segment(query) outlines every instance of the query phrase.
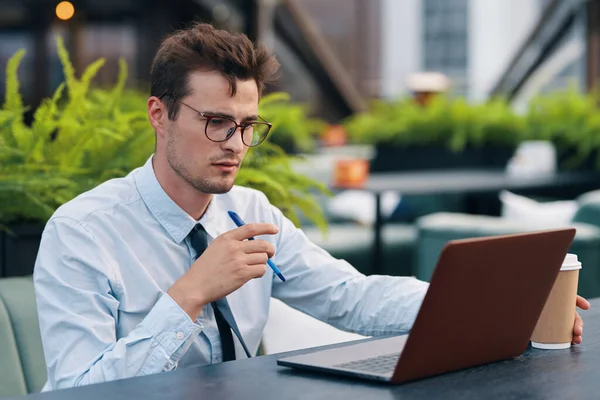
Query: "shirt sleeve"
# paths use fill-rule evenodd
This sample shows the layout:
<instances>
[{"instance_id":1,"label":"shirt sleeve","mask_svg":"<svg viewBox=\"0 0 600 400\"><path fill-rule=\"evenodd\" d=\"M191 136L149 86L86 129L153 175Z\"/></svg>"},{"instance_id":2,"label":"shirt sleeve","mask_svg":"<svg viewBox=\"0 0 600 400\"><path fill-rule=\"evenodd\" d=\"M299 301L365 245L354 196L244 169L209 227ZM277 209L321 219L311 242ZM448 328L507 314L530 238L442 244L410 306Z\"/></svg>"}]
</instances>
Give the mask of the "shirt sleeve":
<instances>
[{"instance_id":1,"label":"shirt sleeve","mask_svg":"<svg viewBox=\"0 0 600 400\"><path fill-rule=\"evenodd\" d=\"M276 208L269 204L274 222L281 229L276 244L276 253L273 260L279 267L288 281L282 282L276 277L274 278L272 295L293 307L339 329L368 336L375 336L399 334L410 331L429 285L412 277L398 277L373 275L368 277L360 273L346 261L337 259L308 239L300 228L299 229Z\"/></svg>"},{"instance_id":2,"label":"shirt sleeve","mask_svg":"<svg viewBox=\"0 0 600 400\"><path fill-rule=\"evenodd\" d=\"M74 220L62 216L49 221L43 234L34 271L34 283L41 335L47 368L48 381L43 390L51 390L155 373L175 368L179 360L202 329L201 325L192 321L189 317L168 294L162 293L151 310L127 336L118 339L116 330L119 308L119 301L115 294L118 284L114 262L110 255L84 226Z\"/></svg>"}]
</instances>

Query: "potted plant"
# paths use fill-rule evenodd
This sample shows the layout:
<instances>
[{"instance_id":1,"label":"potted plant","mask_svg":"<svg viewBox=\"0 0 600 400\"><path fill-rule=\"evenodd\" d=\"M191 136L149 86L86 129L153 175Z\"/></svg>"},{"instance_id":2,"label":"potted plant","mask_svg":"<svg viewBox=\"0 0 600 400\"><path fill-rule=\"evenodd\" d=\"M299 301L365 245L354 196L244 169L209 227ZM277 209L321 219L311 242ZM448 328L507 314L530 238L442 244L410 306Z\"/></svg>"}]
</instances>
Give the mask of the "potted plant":
<instances>
[{"instance_id":1,"label":"potted plant","mask_svg":"<svg viewBox=\"0 0 600 400\"><path fill-rule=\"evenodd\" d=\"M438 169L476 167L496 168L504 167L524 133L524 119L512 112L507 102L501 99L494 99L481 104L469 104L464 98L454 98L438 95L425 107L410 99L402 99L392 102L375 101L367 112L350 117L344 124L353 142L376 144L377 155L373 161L372 171L389 170Z\"/></svg>"},{"instance_id":2,"label":"potted plant","mask_svg":"<svg viewBox=\"0 0 600 400\"><path fill-rule=\"evenodd\" d=\"M562 90L539 94L530 101L526 110L522 113L515 112L507 101L493 97L484 103L472 104L461 98L438 96L428 106L422 106L410 99L402 99L391 102L375 101L367 112L353 116L344 122L352 142L376 144L378 152L372 170L391 170L464 167L504 167L517 145L525 140L548 140L554 144L558 153L558 165L560 169L579 169L594 170L600 168L600 113L598 113L599 91L583 93L573 87Z\"/></svg>"},{"instance_id":3,"label":"potted plant","mask_svg":"<svg viewBox=\"0 0 600 400\"><path fill-rule=\"evenodd\" d=\"M566 89L536 96L530 101L526 115L528 128L528 136L532 139L538 139L552 141L557 149L559 169L570 169L595 170L600 169L600 115L598 111L599 97L597 91L582 93L572 87Z\"/></svg>"},{"instance_id":4,"label":"potted plant","mask_svg":"<svg viewBox=\"0 0 600 400\"><path fill-rule=\"evenodd\" d=\"M19 88L18 70L24 51L17 52L7 63L5 101L0 111L0 225L0 268L0 276L28 274L32 271L43 226L57 207L81 193L108 179L123 176L146 161L154 149L154 133L147 119L145 108L147 94L126 88L127 64L120 60L118 80L112 88L96 88L90 84L105 61L101 58L87 67L78 79L62 41L59 37L57 45L65 79L50 98L45 99L33 113L33 123L25 124L24 118L27 108L23 103ZM326 230L326 220L313 195L317 193L329 193L324 185L292 171L291 158L275 144L268 141L257 148L250 150L236 183L259 189L292 220L298 223L301 215ZM270 105L278 102L261 103L261 113L271 115ZM265 100L283 99L282 95L273 95Z\"/></svg>"}]
</instances>

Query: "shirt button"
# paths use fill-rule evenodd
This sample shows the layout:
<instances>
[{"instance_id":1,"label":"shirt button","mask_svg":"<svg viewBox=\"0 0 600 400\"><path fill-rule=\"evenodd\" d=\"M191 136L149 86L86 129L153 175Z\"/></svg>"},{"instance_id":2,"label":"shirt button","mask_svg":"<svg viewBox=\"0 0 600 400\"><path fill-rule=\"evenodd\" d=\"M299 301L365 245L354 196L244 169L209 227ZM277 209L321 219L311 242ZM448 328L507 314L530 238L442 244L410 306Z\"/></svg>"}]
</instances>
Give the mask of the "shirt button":
<instances>
[{"instance_id":1,"label":"shirt button","mask_svg":"<svg viewBox=\"0 0 600 400\"><path fill-rule=\"evenodd\" d=\"M180 340L181 340L185 337L184 336L183 332L177 332L176 334L176 338Z\"/></svg>"}]
</instances>

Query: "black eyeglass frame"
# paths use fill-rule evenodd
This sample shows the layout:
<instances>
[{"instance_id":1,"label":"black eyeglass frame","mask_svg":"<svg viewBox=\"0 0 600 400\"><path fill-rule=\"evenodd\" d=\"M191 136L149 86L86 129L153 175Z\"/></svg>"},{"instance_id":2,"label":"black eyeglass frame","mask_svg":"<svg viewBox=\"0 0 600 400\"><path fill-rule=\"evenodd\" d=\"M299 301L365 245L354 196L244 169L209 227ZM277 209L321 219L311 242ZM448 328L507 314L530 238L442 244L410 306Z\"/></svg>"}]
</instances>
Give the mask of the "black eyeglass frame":
<instances>
[{"instance_id":1,"label":"black eyeglass frame","mask_svg":"<svg viewBox=\"0 0 600 400\"><path fill-rule=\"evenodd\" d=\"M197 110L189 105L168 94L163 95L160 99L167 97L197 113L206 120L204 132L206 137L213 142L220 143L227 141L232 137L239 128L241 128L242 143L248 147L254 147L260 145L267 137L273 125L260 116L261 121L252 121L239 124L233 119L229 117L221 115L213 115ZM235 126L235 128L231 127L224 140L213 140L208 134L208 127L210 120L217 118L231 121ZM257 124L267 126L267 131L258 143L254 144L247 144L244 140L244 130L249 126Z\"/></svg>"}]
</instances>

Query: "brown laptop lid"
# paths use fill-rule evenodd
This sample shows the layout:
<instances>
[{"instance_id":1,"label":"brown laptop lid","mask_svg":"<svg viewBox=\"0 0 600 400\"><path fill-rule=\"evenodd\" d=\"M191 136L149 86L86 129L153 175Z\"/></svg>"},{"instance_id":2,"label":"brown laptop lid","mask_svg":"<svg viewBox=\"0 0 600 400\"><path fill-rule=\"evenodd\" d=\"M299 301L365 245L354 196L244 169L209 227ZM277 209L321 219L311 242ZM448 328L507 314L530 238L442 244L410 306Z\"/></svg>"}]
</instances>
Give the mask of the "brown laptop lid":
<instances>
[{"instance_id":1,"label":"brown laptop lid","mask_svg":"<svg viewBox=\"0 0 600 400\"><path fill-rule=\"evenodd\" d=\"M452 241L447 244L440 257L428 291L398 363L391 382L403 382L517 356L525 351L534 328L575 234L575 229L562 229L551 231Z\"/></svg>"}]
</instances>

